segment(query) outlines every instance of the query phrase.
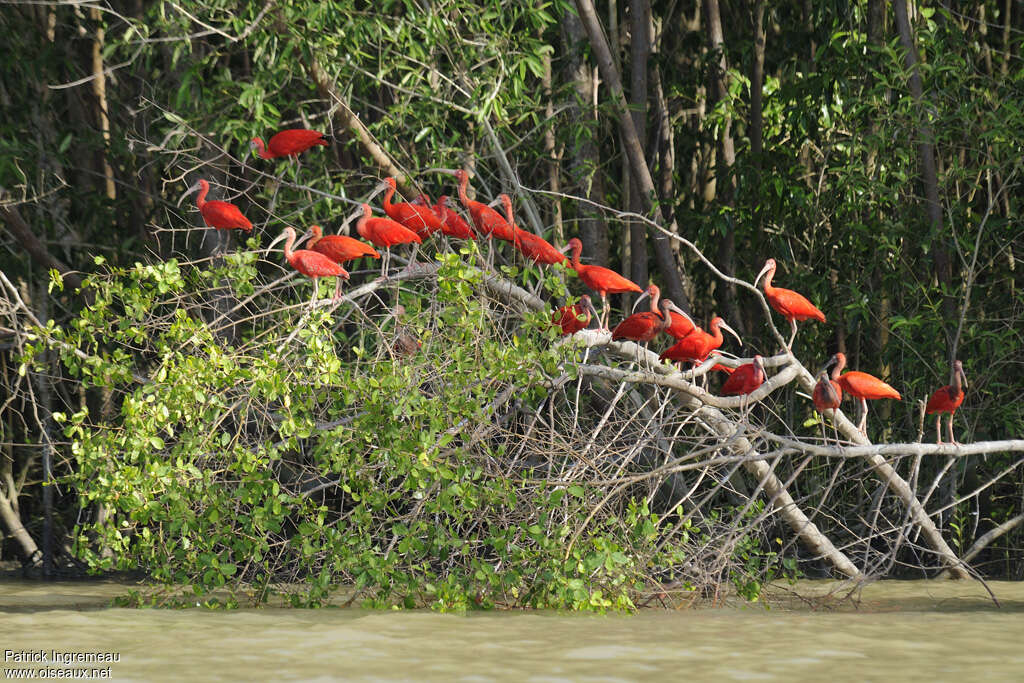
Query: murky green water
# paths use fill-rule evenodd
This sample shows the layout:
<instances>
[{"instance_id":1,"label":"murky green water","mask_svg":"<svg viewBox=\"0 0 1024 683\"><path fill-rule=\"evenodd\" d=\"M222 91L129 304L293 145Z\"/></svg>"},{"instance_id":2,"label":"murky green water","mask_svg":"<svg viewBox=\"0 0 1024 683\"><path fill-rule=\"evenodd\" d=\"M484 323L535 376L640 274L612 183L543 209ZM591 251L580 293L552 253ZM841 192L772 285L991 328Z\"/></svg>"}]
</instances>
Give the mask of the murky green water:
<instances>
[{"instance_id":1,"label":"murky green water","mask_svg":"<svg viewBox=\"0 0 1024 683\"><path fill-rule=\"evenodd\" d=\"M882 582L864 588L858 605L822 611L792 602L767 611L760 607L644 611L634 615L597 616L544 613L435 614L428 612L373 612L356 609L203 611L109 609L103 605L122 588L111 584L0 583L0 650L99 651L120 653L119 663L54 667L110 666L112 680L493 680L553 681L710 680L1024 680L1024 583L991 583L1004 608L996 609L978 583ZM831 586L806 582L796 588L802 594L821 593Z\"/></svg>"}]
</instances>

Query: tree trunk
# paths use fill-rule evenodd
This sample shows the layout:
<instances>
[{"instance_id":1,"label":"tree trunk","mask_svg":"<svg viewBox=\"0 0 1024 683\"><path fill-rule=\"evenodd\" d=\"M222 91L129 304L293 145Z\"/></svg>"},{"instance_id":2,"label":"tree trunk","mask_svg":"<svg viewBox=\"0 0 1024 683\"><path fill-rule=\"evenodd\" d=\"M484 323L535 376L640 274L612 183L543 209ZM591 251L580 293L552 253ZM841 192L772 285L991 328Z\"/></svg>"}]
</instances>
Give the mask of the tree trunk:
<instances>
[{"instance_id":1,"label":"tree trunk","mask_svg":"<svg viewBox=\"0 0 1024 683\"><path fill-rule=\"evenodd\" d=\"M583 57L582 46L586 36L579 18L571 10L564 13L561 29L566 49L566 68L565 79L572 84L575 91L575 99L567 111L570 120L579 122L590 130L581 135L572 136L572 152L567 171L574 187L573 192L597 203L605 201L603 175L599 170L601 165L599 150L595 140L599 131L596 110L593 105L595 92L592 70ZM591 206L584 204L578 207L581 240L584 246L584 253L590 263L607 267L609 262L608 227L600 211Z\"/></svg>"},{"instance_id":2,"label":"tree trunk","mask_svg":"<svg viewBox=\"0 0 1024 683\"><path fill-rule=\"evenodd\" d=\"M756 168L761 168L761 156L763 152L763 89L765 46L765 35L763 23L765 8L765 0L756 0L753 13L754 23L754 55L751 71L750 100L750 124L749 135L753 162Z\"/></svg>"},{"instance_id":3,"label":"tree trunk","mask_svg":"<svg viewBox=\"0 0 1024 683\"><path fill-rule=\"evenodd\" d=\"M644 151L638 137L626 102L618 72L613 63L611 53L602 31L591 0L575 0L581 20L587 33L603 78L608 87L633 176L637 179L645 209L658 226L664 226L664 220L656 201L654 184L644 157ZM654 247L656 259L666 295L678 302L687 302L678 268L667 236L652 229Z\"/></svg>"},{"instance_id":4,"label":"tree trunk","mask_svg":"<svg viewBox=\"0 0 1024 683\"><path fill-rule=\"evenodd\" d=\"M939 285L943 290L943 309L945 320L955 320L955 305L951 295L952 271L949 248L943 232L943 214L939 194L933 129L925 122L926 118L922 111L929 108L924 101L922 80L917 66L918 60L913 32L908 17L906 0L894 0L894 13L901 43L905 51L904 61L909 74L909 88L912 96L922 113L918 134L918 154L922 172L925 194L925 204L932 240L933 269ZM950 330L944 325L948 343Z\"/></svg>"},{"instance_id":5,"label":"tree trunk","mask_svg":"<svg viewBox=\"0 0 1024 683\"><path fill-rule=\"evenodd\" d=\"M714 103L726 99L728 91L727 64L724 49L724 41L718 0L704 0L708 41L712 55L709 94ZM724 207L735 207L736 187L732 172L735 162L735 148L731 130L731 120L727 116L722 125L719 136L716 186L719 200ZM727 223L718 245L718 266L727 276L734 277L736 268L735 226L732 220L733 212L729 211L725 216ZM745 332L745 325L739 313L736 285L732 283L725 283L723 289L724 295L720 301L726 319L742 336Z\"/></svg>"},{"instance_id":6,"label":"tree trunk","mask_svg":"<svg viewBox=\"0 0 1024 683\"><path fill-rule=\"evenodd\" d=\"M107 155L111 141L106 91L106 77L103 64L102 51L105 35L105 31L102 23L103 19L100 10L95 7L90 7L90 18L95 25L95 35L92 45L92 86L96 109L96 116L103 139L103 147L100 151L100 165L105 183L105 193L107 198L112 201L116 199L116 187L112 168Z\"/></svg>"},{"instance_id":7,"label":"tree trunk","mask_svg":"<svg viewBox=\"0 0 1024 683\"><path fill-rule=\"evenodd\" d=\"M544 90L545 106L545 114L547 122L545 133L545 151L548 157L549 191L553 193L550 221L552 229L551 237L555 244L563 244L565 240L563 228L561 199L557 195L561 190L559 181L560 171L560 155L556 147L556 140L553 124L554 110L552 98L552 75L551 52L543 54L543 72L542 85Z\"/></svg>"},{"instance_id":8,"label":"tree trunk","mask_svg":"<svg viewBox=\"0 0 1024 683\"><path fill-rule=\"evenodd\" d=\"M633 125L640 142L643 146L647 138L646 129L648 89L648 66L651 47L650 23L651 19L651 9L649 0L630 0L630 43L631 51L630 68L631 86L630 95ZM638 221L630 221L631 279L642 287L646 287L648 280L648 260L645 225ZM635 175L631 173L632 190L630 194L630 211L640 214L644 212L641 197L643 193L639 185L635 180ZM626 296L626 301L630 302L631 297Z\"/></svg>"}]
</instances>

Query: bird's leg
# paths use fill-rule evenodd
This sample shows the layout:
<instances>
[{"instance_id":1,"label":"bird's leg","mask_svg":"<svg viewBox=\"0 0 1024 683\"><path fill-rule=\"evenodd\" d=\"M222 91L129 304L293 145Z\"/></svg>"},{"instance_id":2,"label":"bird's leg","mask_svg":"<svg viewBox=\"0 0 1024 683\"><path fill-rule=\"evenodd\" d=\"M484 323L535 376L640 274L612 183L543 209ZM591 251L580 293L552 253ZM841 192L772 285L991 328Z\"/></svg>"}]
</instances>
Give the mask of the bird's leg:
<instances>
[{"instance_id":1,"label":"bird's leg","mask_svg":"<svg viewBox=\"0 0 1024 683\"><path fill-rule=\"evenodd\" d=\"M335 277L336 283L335 293L332 301L336 303L341 300L341 289L342 279L339 275Z\"/></svg>"},{"instance_id":2,"label":"bird's leg","mask_svg":"<svg viewBox=\"0 0 1024 683\"><path fill-rule=\"evenodd\" d=\"M949 419L949 433L950 443L956 445L960 445L959 442L955 439L953 431L953 423L954 413L951 412Z\"/></svg>"},{"instance_id":3,"label":"bird's leg","mask_svg":"<svg viewBox=\"0 0 1024 683\"><path fill-rule=\"evenodd\" d=\"M608 306L607 293L602 293L602 314L600 322L600 329L604 330L608 329L608 324L607 319L609 315Z\"/></svg>"},{"instance_id":4,"label":"bird's leg","mask_svg":"<svg viewBox=\"0 0 1024 683\"><path fill-rule=\"evenodd\" d=\"M936 419L936 444L942 444L941 433L941 413L938 413Z\"/></svg>"},{"instance_id":5,"label":"bird's leg","mask_svg":"<svg viewBox=\"0 0 1024 683\"><path fill-rule=\"evenodd\" d=\"M860 430L866 437L866 423L868 412L868 407L867 402L865 398L861 398L860 401L862 409L862 416L860 424Z\"/></svg>"},{"instance_id":6,"label":"bird's leg","mask_svg":"<svg viewBox=\"0 0 1024 683\"><path fill-rule=\"evenodd\" d=\"M412 252L410 256L409 261L407 266L407 270L411 272L414 270L414 266L416 261L416 258L420 244L414 242Z\"/></svg>"},{"instance_id":7,"label":"bird's leg","mask_svg":"<svg viewBox=\"0 0 1024 683\"><path fill-rule=\"evenodd\" d=\"M787 345L787 351L791 351L792 345L795 339L797 331L797 327L795 319L790 319L791 329L791 336Z\"/></svg>"},{"instance_id":8,"label":"bird's leg","mask_svg":"<svg viewBox=\"0 0 1024 683\"><path fill-rule=\"evenodd\" d=\"M314 286L313 296L311 300L311 310L315 308L318 298L319 278L312 278Z\"/></svg>"},{"instance_id":9,"label":"bird's leg","mask_svg":"<svg viewBox=\"0 0 1024 683\"><path fill-rule=\"evenodd\" d=\"M390 245L386 249L385 254L382 260L381 279L386 280L387 278L387 270L389 262L390 256Z\"/></svg>"}]
</instances>

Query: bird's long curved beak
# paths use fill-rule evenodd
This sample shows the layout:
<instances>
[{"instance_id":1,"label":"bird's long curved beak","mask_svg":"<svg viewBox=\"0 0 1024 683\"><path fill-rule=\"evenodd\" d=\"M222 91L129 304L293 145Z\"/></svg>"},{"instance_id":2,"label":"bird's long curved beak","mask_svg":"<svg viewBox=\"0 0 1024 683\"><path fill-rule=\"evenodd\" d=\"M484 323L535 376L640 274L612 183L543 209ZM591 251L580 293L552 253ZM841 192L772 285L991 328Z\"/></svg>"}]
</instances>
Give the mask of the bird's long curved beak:
<instances>
[{"instance_id":1,"label":"bird's long curved beak","mask_svg":"<svg viewBox=\"0 0 1024 683\"><path fill-rule=\"evenodd\" d=\"M733 335L736 339L739 344L742 345L742 341L740 337L736 331L731 328L728 324L723 321L720 324L720 328L723 329Z\"/></svg>"},{"instance_id":2,"label":"bird's long curved beak","mask_svg":"<svg viewBox=\"0 0 1024 683\"><path fill-rule=\"evenodd\" d=\"M266 248L267 253L272 250L274 246L281 242L286 238L286 234L283 232L274 238L270 244Z\"/></svg>"},{"instance_id":3,"label":"bird's long curved beak","mask_svg":"<svg viewBox=\"0 0 1024 683\"><path fill-rule=\"evenodd\" d=\"M592 319L599 319L599 315L597 311L589 297L585 301L585 303L590 312Z\"/></svg>"},{"instance_id":4,"label":"bird's long curved beak","mask_svg":"<svg viewBox=\"0 0 1024 683\"><path fill-rule=\"evenodd\" d=\"M650 297L650 289L645 289L637 298L631 310L631 314L635 312L638 305L645 299Z\"/></svg>"},{"instance_id":5,"label":"bird's long curved beak","mask_svg":"<svg viewBox=\"0 0 1024 683\"><path fill-rule=\"evenodd\" d=\"M191 186L186 192L182 194L176 204L179 208L185 199L198 191L200 186L196 183Z\"/></svg>"},{"instance_id":6,"label":"bird's long curved beak","mask_svg":"<svg viewBox=\"0 0 1024 683\"><path fill-rule=\"evenodd\" d=\"M968 389L968 383L966 375L964 371L961 368L958 372L961 378L962 384L962 389Z\"/></svg>"},{"instance_id":7,"label":"bird's long curved beak","mask_svg":"<svg viewBox=\"0 0 1024 683\"><path fill-rule=\"evenodd\" d=\"M419 172L422 173L433 173L449 175L455 176L456 171L455 169L443 168L437 167L439 168L430 168ZM472 179L474 174L470 172L467 172Z\"/></svg>"},{"instance_id":8,"label":"bird's long curved beak","mask_svg":"<svg viewBox=\"0 0 1024 683\"><path fill-rule=\"evenodd\" d=\"M766 263L765 265L758 274L753 283L753 285L756 289L758 283L761 279L771 268L770 264Z\"/></svg>"},{"instance_id":9,"label":"bird's long curved beak","mask_svg":"<svg viewBox=\"0 0 1024 683\"><path fill-rule=\"evenodd\" d=\"M686 320L696 329L697 327L695 323L691 317L684 311L676 305L674 303L670 303L669 309L683 317Z\"/></svg>"},{"instance_id":10,"label":"bird's long curved beak","mask_svg":"<svg viewBox=\"0 0 1024 683\"><path fill-rule=\"evenodd\" d=\"M341 226L350 232L349 227L351 223L359 218L363 216L363 210L361 204L358 209L346 217L343 222Z\"/></svg>"}]
</instances>

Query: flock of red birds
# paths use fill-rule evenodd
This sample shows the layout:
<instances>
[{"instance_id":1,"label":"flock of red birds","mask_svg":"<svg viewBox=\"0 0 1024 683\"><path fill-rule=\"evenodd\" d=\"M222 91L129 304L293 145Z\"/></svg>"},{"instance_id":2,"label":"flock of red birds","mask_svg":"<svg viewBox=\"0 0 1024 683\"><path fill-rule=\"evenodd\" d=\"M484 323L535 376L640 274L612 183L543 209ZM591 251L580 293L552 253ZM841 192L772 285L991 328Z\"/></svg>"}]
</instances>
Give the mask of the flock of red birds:
<instances>
[{"instance_id":1,"label":"flock of red birds","mask_svg":"<svg viewBox=\"0 0 1024 683\"><path fill-rule=\"evenodd\" d=\"M540 236L517 227L509 195L499 195L505 215L467 196L469 173L462 169L435 169L455 177L459 199L470 217L472 226L447 204L448 196L441 196L433 206L424 194L411 203L394 203L395 178L385 178L387 188L382 204L386 217L373 217L371 207L364 202L356 230L360 237L385 251L380 275L386 279L391 247L403 244L420 244L437 232L458 239L497 239L510 243L529 261L543 265L562 264L574 270L583 283L602 297L602 315L598 315L588 295L555 311L551 321L566 335L585 329L596 316L601 329L608 329L608 294L635 292L642 293L637 302L650 297L650 310L630 315L612 330L612 339L627 339L647 345L663 332L676 341L659 356L664 360L700 364L709 359L723 343L723 329L741 340L721 317L714 316L705 332L669 299L661 299L659 287L652 284L645 289L610 269L579 262L583 244L575 237L560 251ZM321 227L313 225L308 249L294 249L296 231L288 226L274 243L285 239L284 256L292 268L313 279L316 288L319 277L336 277L335 301L339 299L341 282L350 276L341 264L362 257L381 258L381 254L367 243L342 235L323 235ZM837 352L820 373L811 399L819 412L839 408L844 392L860 401L862 416L859 426L865 432L868 399L902 399L898 391L876 377L860 371L842 372L846 365L845 355ZM778 264L770 257L756 278L755 285L763 279L764 295L772 308L790 322L792 332L786 350L791 349L799 320L826 321L825 315L800 293L771 284ZM266 143L255 137L250 146L264 159L293 157L315 146L329 144L325 135L315 131L295 128L277 133ZM208 227L252 231L252 224L233 203L206 199L210 184L201 179L192 190L200 190L196 203ZM963 401L966 377L959 359L953 367L953 383L932 393L925 412L936 415L937 442L941 443L941 414L949 413L949 441L955 443L952 426L953 415ZM730 374L720 389L723 395L747 395L759 388L767 378L761 356L754 356L753 361L733 369L717 363L712 369Z\"/></svg>"}]
</instances>

